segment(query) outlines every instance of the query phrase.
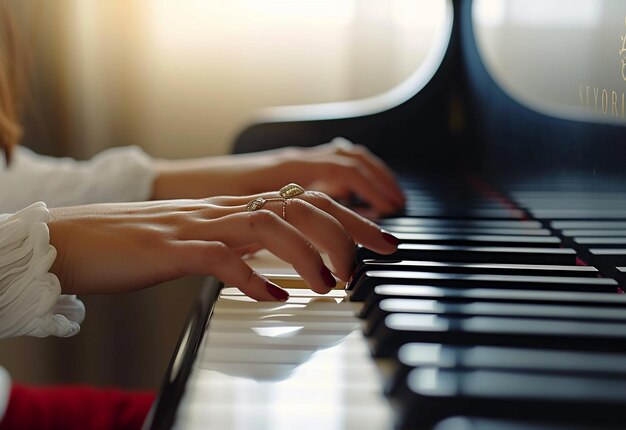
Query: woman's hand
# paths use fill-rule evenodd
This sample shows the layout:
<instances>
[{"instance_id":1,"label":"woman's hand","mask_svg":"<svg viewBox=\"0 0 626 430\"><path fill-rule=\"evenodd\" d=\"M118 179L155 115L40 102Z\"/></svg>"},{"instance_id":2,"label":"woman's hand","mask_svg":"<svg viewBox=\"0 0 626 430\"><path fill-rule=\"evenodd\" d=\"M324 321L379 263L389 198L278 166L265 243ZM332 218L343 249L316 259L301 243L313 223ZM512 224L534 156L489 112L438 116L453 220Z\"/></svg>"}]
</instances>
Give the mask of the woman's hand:
<instances>
[{"instance_id":1,"label":"woman's hand","mask_svg":"<svg viewBox=\"0 0 626 430\"><path fill-rule=\"evenodd\" d=\"M356 242L381 253L392 253L396 248L397 240L374 224L335 202L323 193L307 191L296 198L288 199L285 208L277 192L243 197L218 197L201 200L179 200L117 204L104 204L52 209L52 218L49 224L51 243L57 250L57 257L51 271L60 278L63 292L67 294L92 294L126 292L136 290L190 274L213 275L227 284L240 288L244 293L257 300L285 300L289 294L251 269L240 257L245 250L264 248L292 265L315 292L325 293L335 286L335 281L329 269L324 265L320 253L328 254L333 274L346 281L354 269ZM246 213L246 203L260 196L271 200L260 210Z\"/></svg>"},{"instance_id":2,"label":"woman's hand","mask_svg":"<svg viewBox=\"0 0 626 430\"><path fill-rule=\"evenodd\" d=\"M355 194L370 205L380 214L393 213L404 206L405 198L393 174L385 164L364 147L352 144L345 139L337 138L330 143L311 148L288 148L251 154L208 158L203 160L157 161L158 174L154 186L153 195L154 199L187 198L201 198L214 195L244 195L258 193L267 189L276 189L289 182L296 182L308 189L322 191L334 198L345 198Z\"/></svg>"}]
</instances>

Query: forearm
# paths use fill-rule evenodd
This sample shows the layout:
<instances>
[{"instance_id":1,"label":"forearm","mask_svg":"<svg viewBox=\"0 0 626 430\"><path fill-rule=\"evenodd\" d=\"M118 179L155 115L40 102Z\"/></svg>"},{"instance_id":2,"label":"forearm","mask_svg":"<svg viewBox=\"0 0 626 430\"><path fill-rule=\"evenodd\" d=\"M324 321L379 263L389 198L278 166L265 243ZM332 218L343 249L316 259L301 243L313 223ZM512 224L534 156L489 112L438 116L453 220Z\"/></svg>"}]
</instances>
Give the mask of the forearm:
<instances>
[{"instance_id":1,"label":"forearm","mask_svg":"<svg viewBox=\"0 0 626 430\"><path fill-rule=\"evenodd\" d=\"M276 167L282 163L286 162L288 151L282 150L259 154L233 155L182 160L154 160L153 164L156 173L151 198L157 200L180 198L202 198L220 195L233 195L252 194L269 190L284 185L280 172Z\"/></svg>"}]
</instances>

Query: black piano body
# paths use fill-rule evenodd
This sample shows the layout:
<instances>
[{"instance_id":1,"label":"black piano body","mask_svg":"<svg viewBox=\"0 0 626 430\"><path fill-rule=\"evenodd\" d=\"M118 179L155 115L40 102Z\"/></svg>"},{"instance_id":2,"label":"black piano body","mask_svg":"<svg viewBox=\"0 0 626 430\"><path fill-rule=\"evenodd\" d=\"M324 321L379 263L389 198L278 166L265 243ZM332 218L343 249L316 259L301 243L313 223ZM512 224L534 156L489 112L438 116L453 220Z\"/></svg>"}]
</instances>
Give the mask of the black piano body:
<instances>
[{"instance_id":1,"label":"black piano body","mask_svg":"<svg viewBox=\"0 0 626 430\"><path fill-rule=\"evenodd\" d=\"M406 212L380 222L403 238L402 250L391 260L363 252L362 282L354 287L354 297L365 301L363 317L368 318L367 330L379 336L373 354L397 357L404 381L385 388L406 403L398 420L400 428L491 429L623 428L626 421L626 343L620 334L626 309L622 288L626 286L626 110L626 5L611 0L582 2L552 1L552 15L528 14L525 26L508 21L521 1L454 0L449 2L451 22L440 63L427 82L419 81L395 105L346 103L344 111L303 108L275 110L243 131L233 147L239 153L294 145L311 146L342 136L368 147L396 168L410 193ZM217 287L204 291L174 354L161 395L145 428L169 428L217 295ZM497 50L485 48L484 39L487 25L514 28ZM524 76L524 82L510 82L493 63L493 55L516 56L514 76ZM420 352L434 343L454 362L417 364ZM528 83L535 83L546 92L546 99ZM431 385L435 374L442 385ZM544 37L545 50L536 43ZM446 395L453 385L456 395ZM505 321L502 312L512 312ZM429 389L419 385L431 381Z\"/></svg>"}]
</instances>

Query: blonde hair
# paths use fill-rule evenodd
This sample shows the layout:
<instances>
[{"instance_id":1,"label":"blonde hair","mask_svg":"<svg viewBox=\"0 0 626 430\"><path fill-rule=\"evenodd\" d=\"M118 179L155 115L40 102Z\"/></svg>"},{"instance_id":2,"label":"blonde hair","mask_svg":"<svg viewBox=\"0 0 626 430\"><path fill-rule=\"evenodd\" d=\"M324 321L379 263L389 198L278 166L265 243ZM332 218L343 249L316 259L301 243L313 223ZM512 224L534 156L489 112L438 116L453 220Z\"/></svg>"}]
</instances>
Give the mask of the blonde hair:
<instances>
[{"instance_id":1,"label":"blonde hair","mask_svg":"<svg viewBox=\"0 0 626 430\"><path fill-rule=\"evenodd\" d=\"M10 161L12 150L20 141L22 134L21 118L22 102L22 96L26 81L23 52L19 47L19 43L15 21L5 0L0 0L0 147L4 152L7 165Z\"/></svg>"}]
</instances>

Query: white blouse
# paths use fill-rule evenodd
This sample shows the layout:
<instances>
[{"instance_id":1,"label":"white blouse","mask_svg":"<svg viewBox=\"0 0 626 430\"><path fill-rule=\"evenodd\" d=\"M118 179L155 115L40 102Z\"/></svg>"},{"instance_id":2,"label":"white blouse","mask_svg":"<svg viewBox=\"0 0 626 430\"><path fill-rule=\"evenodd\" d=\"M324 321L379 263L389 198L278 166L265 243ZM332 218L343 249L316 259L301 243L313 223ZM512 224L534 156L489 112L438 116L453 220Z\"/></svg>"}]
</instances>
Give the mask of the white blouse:
<instances>
[{"instance_id":1,"label":"white blouse","mask_svg":"<svg viewBox=\"0 0 626 430\"><path fill-rule=\"evenodd\" d=\"M77 161L67 158L55 158L38 155L26 148L18 147L8 168L0 156L0 213L8 213L17 211L37 201L44 201L48 207L59 207L94 203L138 201L150 199L154 174L151 159L138 147L113 148L105 151L88 161Z\"/></svg>"},{"instance_id":2,"label":"white blouse","mask_svg":"<svg viewBox=\"0 0 626 430\"><path fill-rule=\"evenodd\" d=\"M62 295L58 277L48 272L56 256L56 251L49 241L48 223L50 216L47 206L53 207L105 202L141 201L150 198L155 173L150 158L137 147L109 149L89 161L79 161L40 156L25 148L18 148L9 167L0 166L0 338L28 335L42 337L51 335L65 337L78 333L85 314L84 305L73 295ZM0 420L7 405L10 384L8 374L0 366Z\"/></svg>"}]
</instances>

